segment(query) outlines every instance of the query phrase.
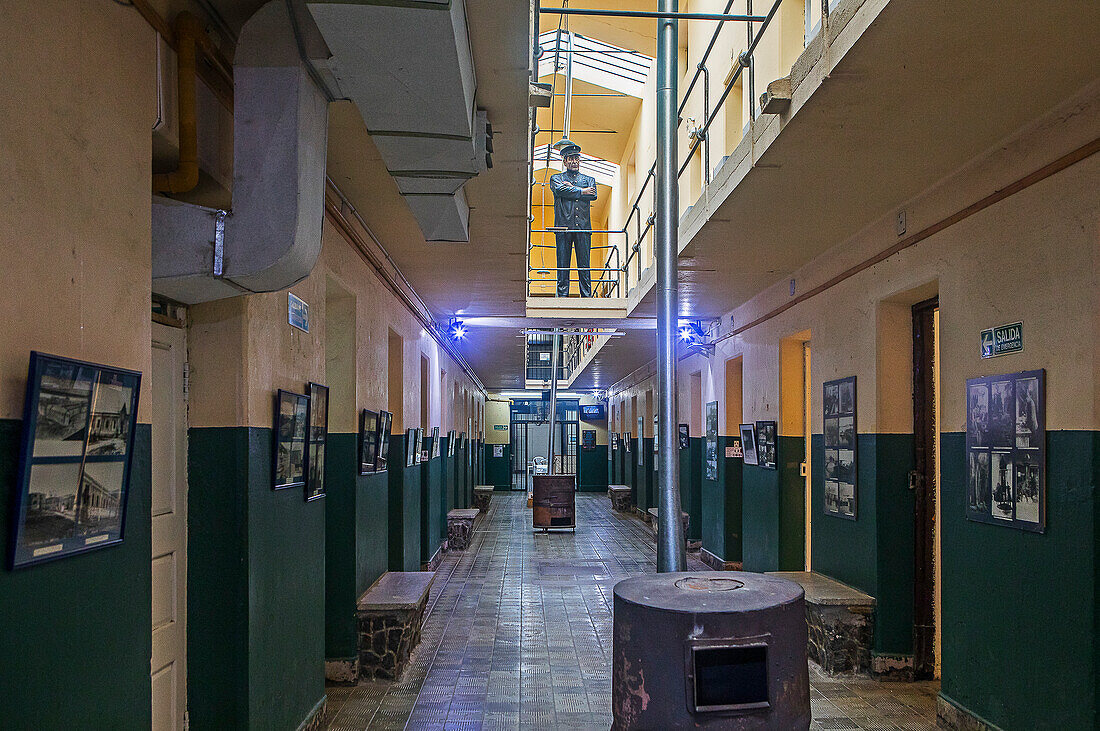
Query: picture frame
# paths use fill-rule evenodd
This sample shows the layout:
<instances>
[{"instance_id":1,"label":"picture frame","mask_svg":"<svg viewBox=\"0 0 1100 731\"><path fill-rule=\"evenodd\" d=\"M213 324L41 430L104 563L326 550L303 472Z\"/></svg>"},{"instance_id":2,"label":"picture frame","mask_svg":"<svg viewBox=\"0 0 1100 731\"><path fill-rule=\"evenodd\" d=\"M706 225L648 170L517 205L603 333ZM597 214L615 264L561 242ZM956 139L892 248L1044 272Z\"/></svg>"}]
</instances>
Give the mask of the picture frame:
<instances>
[{"instance_id":1,"label":"picture frame","mask_svg":"<svg viewBox=\"0 0 1100 731\"><path fill-rule=\"evenodd\" d=\"M433 427L431 439L431 458L438 458L441 452L440 437L440 427Z\"/></svg>"},{"instance_id":2,"label":"picture frame","mask_svg":"<svg viewBox=\"0 0 1100 731\"><path fill-rule=\"evenodd\" d=\"M857 449L858 437L856 411L856 376L851 376L824 382L823 387L823 485L823 512L827 515L852 520L857 520L858 476Z\"/></svg>"},{"instance_id":3,"label":"picture frame","mask_svg":"<svg viewBox=\"0 0 1100 731\"><path fill-rule=\"evenodd\" d=\"M965 515L968 520L1013 528L1029 532L1044 533L1046 526L1046 472L1045 369L972 378L966 381L966 488Z\"/></svg>"},{"instance_id":4,"label":"picture frame","mask_svg":"<svg viewBox=\"0 0 1100 731\"><path fill-rule=\"evenodd\" d=\"M379 429L380 413L365 408L360 411L359 432L359 475L373 474L377 469L379 439Z\"/></svg>"},{"instance_id":5,"label":"picture frame","mask_svg":"<svg viewBox=\"0 0 1100 731\"><path fill-rule=\"evenodd\" d=\"M718 480L718 401L707 402L705 409L706 425L706 433L704 459L705 479L712 481Z\"/></svg>"},{"instance_id":6,"label":"picture frame","mask_svg":"<svg viewBox=\"0 0 1100 731\"><path fill-rule=\"evenodd\" d=\"M628 454L632 452L632 437L631 432L627 431L628 432L623 432L623 442L625 446L625 450Z\"/></svg>"},{"instance_id":7,"label":"picture frame","mask_svg":"<svg viewBox=\"0 0 1100 731\"><path fill-rule=\"evenodd\" d=\"M639 442L639 449L637 455L637 466L642 467L644 466L644 423L644 417L640 416L637 419L637 425L638 429L637 434L637 438Z\"/></svg>"},{"instance_id":8,"label":"picture frame","mask_svg":"<svg viewBox=\"0 0 1100 731\"><path fill-rule=\"evenodd\" d=\"M308 396L279 388L275 396L274 433L275 445L273 457L273 489L277 490L304 486L306 482L306 461L308 413Z\"/></svg>"},{"instance_id":9,"label":"picture frame","mask_svg":"<svg viewBox=\"0 0 1100 731\"><path fill-rule=\"evenodd\" d=\"M690 443L690 433L688 424L678 424L678 430L679 446L680 450L684 450L689 449Z\"/></svg>"},{"instance_id":10,"label":"picture frame","mask_svg":"<svg viewBox=\"0 0 1100 731\"><path fill-rule=\"evenodd\" d=\"M142 374L136 371L30 351L23 419L23 429L9 543L9 569L18 569L123 543Z\"/></svg>"},{"instance_id":11,"label":"picture frame","mask_svg":"<svg viewBox=\"0 0 1100 731\"><path fill-rule=\"evenodd\" d=\"M414 458L414 463L419 464L425 461L424 456L424 447L423 442L424 432L423 428L419 427L415 429Z\"/></svg>"},{"instance_id":12,"label":"picture frame","mask_svg":"<svg viewBox=\"0 0 1100 731\"><path fill-rule=\"evenodd\" d=\"M407 428L405 432L405 468L415 465L417 460L416 443L416 433L414 428Z\"/></svg>"},{"instance_id":13,"label":"picture frame","mask_svg":"<svg viewBox=\"0 0 1100 731\"><path fill-rule=\"evenodd\" d=\"M775 421L756 421L756 455L758 462L758 466L772 470L777 470L777 425Z\"/></svg>"},{"instance_id":14,"label":"picture frame","mask_svg":"<svg viewBox=\"0 0 1100 731\"><path fill-rule=\"evenodd\" d=\"M393 413L384 410L379 412L378 425L377 448L375 471L379 473L388 469L390 437Z\"/></svg>"},{"instance_id":15,"label":"picture frame","mask_svg":"<svg viewBox=\"0 0 1100 731\"><path fill-rule=\"evenodd\" d=\"M582 430L582 450L587 451L593 451L596 447L596 430Z\"/></svg>"},{"instance_id":16,"label":"picture frame","mask_svg":"<svg viewBox=\"0 0 1100 731\"><path fill-rule=\"evenodd\" d=\"M448 457L454 457L455 453L456 446L457 434L455 430L448 431Z\"/></svg>"},{"instance_id":17,"label":"picture frame","mask_svg":"<svg viewBox=\"0 0 1100 731\"><path fill-rule=\"evenodd\" d=\"M743 450L743 464L757 466L759 464L756 447L756 438L755 423L739 424L739 429Z\"/></svg>"},{"instance_id":18,"label":"picture frame","mask_svg":"<svg viewBox=\"0 0 1100 731\"><path fill-rule=\"evenodd\" d=\"M309 382L306 389L308 398L307 411L308 437L307 441L305 501L312 501L325 496L325 473L328 426L328 403L329 389L321 384Z\"/></svg>"}]
</instances>

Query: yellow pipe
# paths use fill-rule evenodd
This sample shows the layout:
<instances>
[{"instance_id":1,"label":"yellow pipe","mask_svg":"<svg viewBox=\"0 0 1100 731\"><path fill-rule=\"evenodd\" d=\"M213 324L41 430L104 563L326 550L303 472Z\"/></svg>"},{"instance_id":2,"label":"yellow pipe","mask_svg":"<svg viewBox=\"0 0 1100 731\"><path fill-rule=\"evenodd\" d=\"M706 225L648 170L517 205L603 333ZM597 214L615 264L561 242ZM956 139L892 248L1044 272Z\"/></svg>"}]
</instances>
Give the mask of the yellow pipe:
<instances>
[{"instance_id":1,"label":"yellow pipe","mask_svg":"<svg viewBox=\"0 0 1100 731\"><path fill-rule=\"evenodd\" d=\"M187 11L179 13L175 21L175 33L177 44L177 65L179 161L177 169L173 172L153 175L153 192L178 194L189 191L197 186L199 179L197 140L196 83L196 52L198 40L206 32L197 17Z\"/></svg>"}]
</instances>

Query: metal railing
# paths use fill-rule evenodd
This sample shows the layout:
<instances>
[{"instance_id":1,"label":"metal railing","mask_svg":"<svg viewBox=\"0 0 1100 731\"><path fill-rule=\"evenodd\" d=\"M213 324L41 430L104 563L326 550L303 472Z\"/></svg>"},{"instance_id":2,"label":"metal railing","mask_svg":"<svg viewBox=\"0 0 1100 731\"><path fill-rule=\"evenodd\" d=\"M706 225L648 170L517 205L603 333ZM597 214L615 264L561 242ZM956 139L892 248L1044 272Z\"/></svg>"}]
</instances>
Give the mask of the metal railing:
<instances>
[{"instance_id":1,"label":"metal railing","mask_svg":"<svg viewBox=\"0 0 1100 731\"><path fill-rule=\"evenodd\" d=\"M586 268L590 272L592 297L622 297L620 275L621 270L619 247L609 243L604 245L594 245L590 247L590 259L600 251L607 251L608 255L603 266L591 266ZM579 289L580 273L585 269L578 267L563 267L535 265L531 254L537 249L552 249L556 264L556 244L540 244L532 241L529 245L527 255L528 260L527 291L529 296L547 295L536 284L544 285L551 290L550 295L556 295L558 271L569 271L569 286L571 290L575 282ZM599 234L608 236L626 234L620 230L586 230L572 230L576 233ZM567 230L562 228L532 229L531 234L559 233Z\"/></svg>"},{"instance_id":2,"label":"metal railing","mask_svg":"<svg viewBox=\"0 0 1100 731\"><path fill-rule=\"evenodd\" d=\"M567 382L587 354L595 345L599 332L596 328L592 328L562 333L562 340L558 371L558 382ZM526 381L550 382L552 366L534 358L534 356L544 352L552 353L553 343L553 333L530 333L526 340L525 349Z\"/></svg>"},{"instance_id":3,"label":"metal railing","mask_svg":"<svg viewBox=\"0 0 1100 731\"><path fill-rule=\"evenodd\" d=\"M683 114L702 76L702 110L703 124L689 131L690 145L676 174L677 180L681 178L701 148L704 188L711 183L711 144L709 131L735 87L741 82L743 74L747 77L750 122L755 119L758 108L755 91L754 54L784 0L773 0L765 16L752 16L752 0L747 0L747 14L760 20L719 21L678 105L677 115L683 125ZM626 297L641 280L645 268L642 253L643 245L653 228L655 206L651 184L657 174L655 161L640 186L621 229L590 231L594 233L624 237L623 248L626 252L625 259L619 265L619 248L610 244L597 248L613 250L614 264L610 255L604 268L589 268L601 272L600 283L613 282L611 286L605 287L597 294L597 279L593 277L593 296ZM710 101L710 74L707 63L726 22L744 22L747 34L745 50L737 56L737 62L717 102L712 109ZM534 266L530 257L534 248L556 249L553 244L531 244L529 248L528 294L533 295L532 285L536 282L556 283L556 278L534 278L534 273L558 272L559 268ZM828 17L831 0L821 0L823 19ZM642 202L649 190L649 211L643 215ZM723 15L729 15L735 0L728 0ZM529 233L551 233L558 229L540 229ZM570 282L578 281L572 275L578 268L570 267ZM631 278L631 266L636 270Z\"/></svg>"}]
</instances>

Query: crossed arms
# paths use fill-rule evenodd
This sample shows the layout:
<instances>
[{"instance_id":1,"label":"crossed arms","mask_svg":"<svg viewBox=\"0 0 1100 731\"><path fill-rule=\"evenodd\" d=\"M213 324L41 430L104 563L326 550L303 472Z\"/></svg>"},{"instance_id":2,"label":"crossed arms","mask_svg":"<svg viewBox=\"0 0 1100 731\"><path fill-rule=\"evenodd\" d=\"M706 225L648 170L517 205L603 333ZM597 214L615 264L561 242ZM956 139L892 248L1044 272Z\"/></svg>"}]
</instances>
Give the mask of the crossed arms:
<instances>
[{"instance_id":1,"label":"crossed arms","mask_svg":"<svg viewBox=\"0 0 1100 731\"><path fill-rule=\"evenodd\" d=\"M595 185L583 188L578 187L567 181L564 177L551 176L551 187L554 195L559 198L574 200L595 200L597 197Z\"/></svg>"}]
</instances>

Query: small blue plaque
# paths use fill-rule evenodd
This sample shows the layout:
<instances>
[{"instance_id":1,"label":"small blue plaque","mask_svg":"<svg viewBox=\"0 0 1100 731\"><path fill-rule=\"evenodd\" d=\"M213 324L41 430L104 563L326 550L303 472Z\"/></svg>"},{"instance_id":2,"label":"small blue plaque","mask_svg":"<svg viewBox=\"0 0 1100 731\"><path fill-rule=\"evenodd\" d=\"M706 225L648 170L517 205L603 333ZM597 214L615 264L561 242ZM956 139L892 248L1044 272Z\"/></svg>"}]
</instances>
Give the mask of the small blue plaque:
<instances>
[{"instance_id":1,"label":"small blue plaque","mask_svg":"<svg viewBox=\"0 0 1100 731\"><path fill-rule=\"evenodd\" d=\"M984 330L981 333L981 357L985 359L1022 351L1022 321Z\"/></svg>"},{"instance_id":2,"label":"small blue plaque","mask_svg":"<svg viewBox=\"0 0 1100 731\"><path fill-rule=\"evenodd\" d=\"M309 307L307 303L292 293L288 293L288 323L292 326L308 333L309 331Z\"/></svg>"}]
</instances>

